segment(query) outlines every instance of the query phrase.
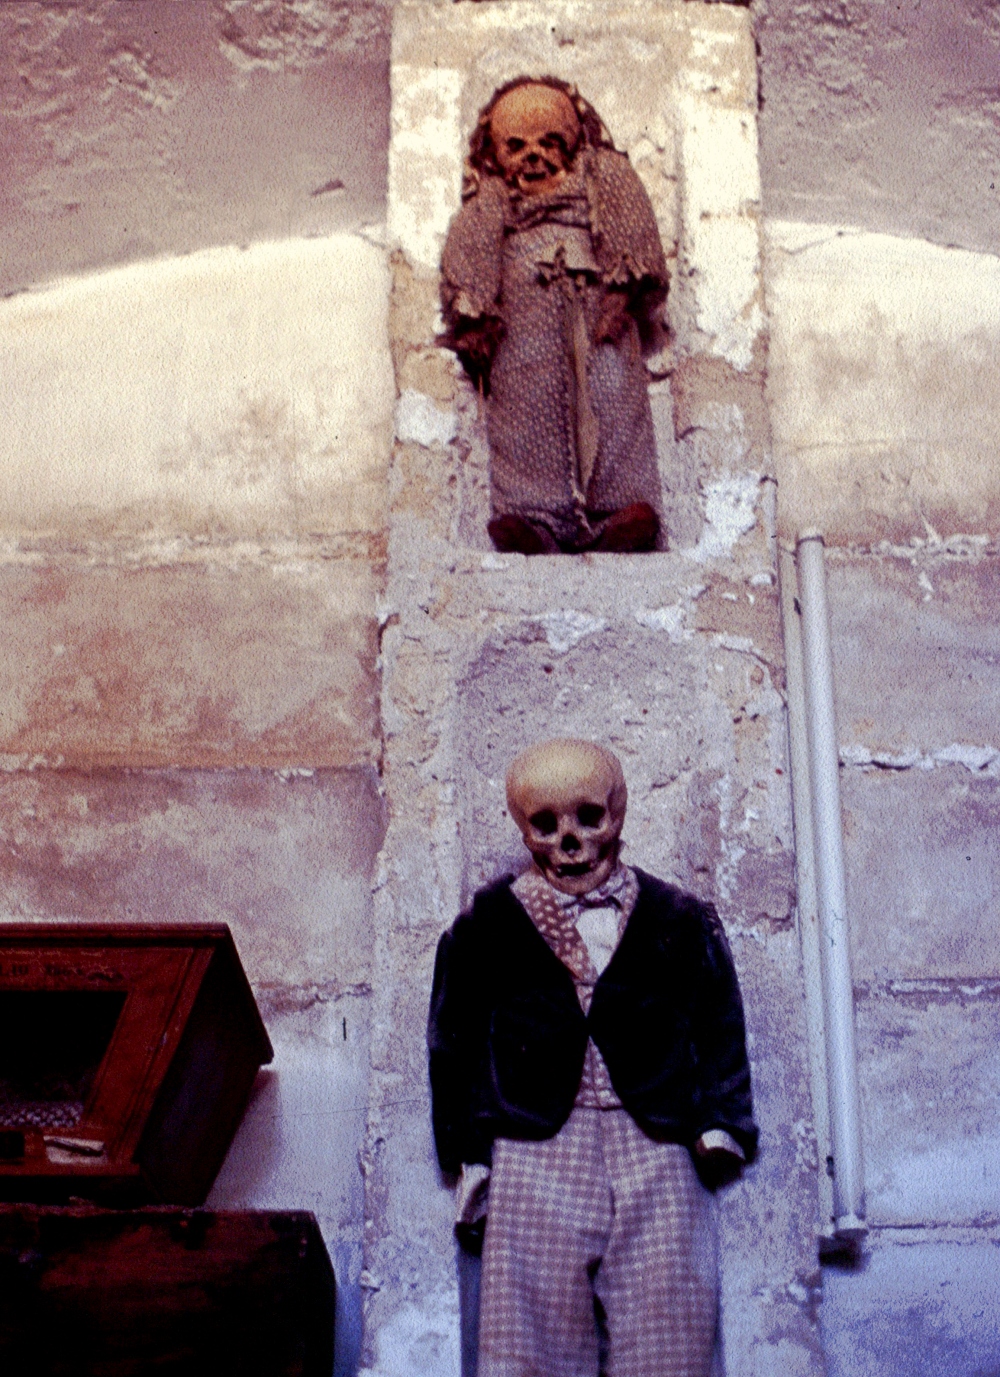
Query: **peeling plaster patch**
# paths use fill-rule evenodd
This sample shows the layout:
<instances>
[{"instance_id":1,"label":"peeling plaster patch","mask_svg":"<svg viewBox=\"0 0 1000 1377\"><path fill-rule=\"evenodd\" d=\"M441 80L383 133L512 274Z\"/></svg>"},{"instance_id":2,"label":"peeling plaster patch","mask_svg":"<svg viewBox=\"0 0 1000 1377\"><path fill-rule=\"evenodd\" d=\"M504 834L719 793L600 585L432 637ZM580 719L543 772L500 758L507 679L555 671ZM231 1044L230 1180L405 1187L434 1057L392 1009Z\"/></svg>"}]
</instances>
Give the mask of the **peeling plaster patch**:
<instances>
[{"instance_id":1,"label":"peeling plaster patch","mask_svg":"<svg viewBox=\"0 0 1000 1377\"><path fill-rule=\"evenodd\" d=\"M991 537L984 534L956 533L947 537L934 540L912 536L908 545L899 545L886 541L880 541L874 551L884 557L903 558L912 561L922 556L939 556L952 559L973 561L981 559L991 552Z\"/></svg>"},{"instance_id":2,"label":"peeling plaster patch","mask_svg":"<svg viewBox=\"0 0 1000 1377\"><path fill-rule=\"evenodd\" d=\"M430 69L397 62L392 71L393 102L389 170L389 234L415 264L436 270L448 225L460 199L462 156L462 136L460 120L460 101L463 79L458 69Z\"/></svg>"},{"instance_id":3,"label":"peeling plaster patch","mask_svg":"<svg viewBox=\"0 0 1000 1377\"><path fill-rule=\"evenodd\" d=\"M682 103L685 194L688 211L692 219L713 215L740 213L758 204L761 196L755 122L748 110L721 107L704 100L690 98Z\"/></svg>"},{"instance_id":4,"label":"peeling plaster patch","mask_svg":"<svg viewBox=\"0 0 1000 1377\"><path fill-rule=\"evenodd\" d=\"M811 1120L799 1119L792 1124L792 1139L795 1149L796 1165L805 1170L816 1171L818 1164L818 1146L815 1127Z\"/></svg>"},{"instance_id":5,"label":"peeling plaster patch","mask_svg":"<svg viewBox=\"0 0 1000 1377\"><path fill-rule=\"evenodd\" d=\"M857 999L880 999L901 1000L925 1013L929 1004L942 1005L959 1004L964 1010L968 1000L984 1000L994 1004L1000 1002L1000 979L985 977L977 979L923 977L925 978L893 979L885 981L854 981L854 992Z\"/></svg>"},{"instance_id":6,"label":"peeling plaster patch","mask_svg":"<svg viewBox=\"0 0 1000 1377\"><path fill-rule=\"evenodd\" d=\"M948 764L959 764L974 772L985 770L1000 758L1000 753L993 747L971 746L959 743L955 743L931 753L935 763Z\"/></svg>"},{"instance_id":7,"label":"peeling plaster patch","mask_svg":"<svg viewBox=\"0 0 1000 1377\"><path fill-rule=\"evenodd\" d=\"M457 1377L460 1368L457 1293L448 1292L429 1296L422 1308L412 1304L403 1306L374 1334L375 1358L374 1367L361 1369L357 1377L425 1377ZM375 1289L372 1278L367 1278L370 1289Z\"/></svg>"},{"instance_id":8,"label":"peeling plaster patch","mask_svg":"<svg viewBox=\"0 0 1000 1377\"><path fill-rule=\"evenodd\" d=\"M453 411L440 409L429 396L411 389L405 389L399 397L395 412L395 434L398 441L416 443L425 447L444 446L454 439L458 431L458 418Z\"/></svg>"},{"instance_id":9,"label":"peeling plaster patch","mask_svg":"<svg viewBox=\"0 0 1000 1377\"><path fill-rule=\"evenodd\" d=\"M59 754L52 756L42 754L16 753L1 753L0 758L0 772L11 774L29 773L39 769L60 769L64 763L64 757Z\"/></svg>"},{"instance_id":10,"label":"peeling plaster patch","mask_svg":"<svg viewBox=\"0 0 1000 1377\"><path fill-rule=\"evenodd\" d=\"M756 523L756 502L761 476L752 473L723 478L704 485L705 527L692 553L694 558L700 561L729 556L738 539L752 529Z\"/></svg>"},{"instance_id":11,"label":"peeling plaster patch","mask_svg":"<svg viewBox=\"0 0 1000 1377\"><path fill-rule=\"evenodd\" d=\"M751 366L755 341L765 322L759 300L760 278L760 231L756 216L761 194L757 157L756 121L747 109L727 109L705 99L690 97L681 104L684 200L685 254L693 274L697 327L714 341L712 351L743 372Z\"/></svg>"},{"instance_id":12,"label":"peeling plaster patch","mask_svg":"<svg viewBox=\"0 0 1000 1377\"><path fill-rule=\"evenodd\" d=\"M635 613L635 619L641 625L655 631L665 632L673 644L693 638L693 631L684 625L684 607L679 603L654 609L640 608Z\"/></svg>"},{"instance_id":13,"label":"peeling plaster patch","mask_svg":"<svg viewBox=\"0 0 1000 1377\"><path fill-rule=\"evenodd\" d=\"M376 3L331 3L327 0L226 0L219 38L219 52L243 73L259 70L281 73L301 70L324 60L332 52L354 53L385 33L389 20L389 6Z\"/></svg>"},{"instance_id":14,"label":"peeling plaster patch","mask_svg":"<svg viewBox=\"0 0 1000 1377\"><path fill-rule=\"evenodd\" d=\"M607 621L576 610L562 610L546 614L531 619L543 627L547 643L555 654L565 654L587 637L599 633L607 628Z\"/></svg>"},{"instance_id":15,"label":"peeling plaster patch","mask_svg":"<svg viewBox=\"0 0 1000 1377\"><path fill-rule=\"evenodd\" d=\"M119 88L131 94L144 105L166 113L173 107L182 91L180 84L155 74L152 69L149 55L140 56L133 52L126 50L115 55L109 63L107 83L110 88Z\"/></svg>"},{"instance_id":16,"label":"peeling plaster patch","mask_svg":"<svg viewBox=\"0 0 1000 1377\"><path fill-rule=\"evenodd\" d=\"M928 771L939 765L961 765L971 772L1000 776L1000 750L991 746L978 746L961 743L954 743L927 753L915 749L899 753L872 751L861 745L841 747L839 754L842 764L856 767L895 770L918 769Z\"/></svg>"},{"instance_id":17,"label":"peeling plaster patch","mask_svg":"<svg viewBox=\"0 0 1000 1377\"><path fill-rule=\"evenodd\" d=\"M759 232L756 222L730 217L703 220L691 227L688 243L688 257L699 275L696 285L696 318L699 329L714 340L713 352L743 373L751 366L755 341L764 324L764 317L758 301L760 265Z\"/></svg>"},{"instance_id":18,"label":"peeling plaster patch","mask_svg":"<svg viewBox=\"0 0 1000 1377\"><path fill-rule=\"evenodd\" d=\"M917 750L895 754L887 752L871 752L865 746L853 745L841 748L839 755L841 764L864 768L869 767L904 770L914 768L933 769L933 762Z\"/></svg>"}]
</instances>

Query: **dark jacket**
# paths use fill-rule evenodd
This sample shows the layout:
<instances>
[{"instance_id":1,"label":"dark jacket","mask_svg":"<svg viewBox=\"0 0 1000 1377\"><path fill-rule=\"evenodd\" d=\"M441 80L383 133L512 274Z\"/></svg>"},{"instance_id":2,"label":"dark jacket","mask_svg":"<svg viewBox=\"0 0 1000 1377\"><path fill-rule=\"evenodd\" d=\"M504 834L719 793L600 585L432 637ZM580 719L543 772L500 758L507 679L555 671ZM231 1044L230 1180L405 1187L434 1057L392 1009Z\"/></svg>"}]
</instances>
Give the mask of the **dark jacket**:
<instances>
[{"instance_id":1,"label":"dark jacket","mask_svg":"<svg viewBox=\"0 0 1000 1377\"><path fill-rule=\"evenodd\" d=\"M742 1005L728 944L714 908L638 870L639 896L616 952L596 984L589 1015L582 1012L571 973L554 954L510 889L511 876L477 893L472 907L439 940L428 1029L434 1132L441 1169L456 1173L463 1162L490 1163L493 1138L542 1139L553 1136L569 1118L580 1083L588 1037L592 1037L605 1059L615 1091L637 1122L655 1138L691 1146L708 1128L723 1128L738 1141L751 1161L756 1147Z\"/></svg>"}]
</instances>

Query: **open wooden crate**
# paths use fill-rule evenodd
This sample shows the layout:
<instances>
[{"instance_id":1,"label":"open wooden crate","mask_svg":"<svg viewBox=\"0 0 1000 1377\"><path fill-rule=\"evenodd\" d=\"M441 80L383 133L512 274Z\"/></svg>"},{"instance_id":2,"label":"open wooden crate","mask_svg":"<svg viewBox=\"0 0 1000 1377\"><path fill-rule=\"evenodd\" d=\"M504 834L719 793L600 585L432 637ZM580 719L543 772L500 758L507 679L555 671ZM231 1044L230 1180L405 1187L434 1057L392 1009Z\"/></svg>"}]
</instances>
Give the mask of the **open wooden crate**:
<instances>
[{"instance_id":1,"label":"open wooden crate","mask_svg":"<svg viewBox=\"0 0 1000 1377\"><path fill-rule=\"evenodd\" d=\"M33 924L0 924L0 1200L60 1201L74 1196L116 1204L158 1202L190 1206L204 1201L242 1116L259 1066L271 1060L272 1048L226 925Z\"/></svg>"}]
</instances>

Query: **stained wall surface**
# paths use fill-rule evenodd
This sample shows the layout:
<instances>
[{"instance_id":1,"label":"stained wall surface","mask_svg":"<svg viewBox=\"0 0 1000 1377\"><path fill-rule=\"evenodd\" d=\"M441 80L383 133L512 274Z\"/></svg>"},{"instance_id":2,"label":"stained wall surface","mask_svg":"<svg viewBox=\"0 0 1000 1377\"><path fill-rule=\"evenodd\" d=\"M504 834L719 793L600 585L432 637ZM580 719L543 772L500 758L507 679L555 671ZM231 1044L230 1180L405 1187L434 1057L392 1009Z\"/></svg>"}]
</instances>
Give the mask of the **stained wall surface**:
<instances>
[{"instance_id":1,"label":"stained wall surface","mask_svg":"<svg viewBox=\"0 0 1000 1377\"><path fill-rule=\"evenodd\" d=\"M821 1318L830 1377L902 1377L937 1369L969 1375L988 1370L996 1355L997 1235L994 1055L998 960L994 915L1000 868L995 837L997 573L997 347L1000 325L997 199L1000 167L996 109L1000 93L996 7L974 3L884 5L857 0L837 6L765 0L756 7L764 100L761 123L770 351L768 389L783 542L812 527L826 538L870 1231L856 1267L825 1269Z\"/></svg>"},{"instance_id":2,"label":"stained wall surface","mask_svg":"<svg viewBox=\"0 0 1000 1377\"><path fill-rule=\"evenodd\" d=\"M1000 18L991 0L852 0L755 0L753 7L761 61L761 161L768 215L776 219L838 225L977 252L997 254L1000 198L1000 126L996 117L1000 90Z\"/></svg>"},{"instance_id":3,"label":"stained wall surface","mask_svg":"<svg viewBox=\"0 0 1000 1377\"><path fill-rule=\"evenodd\" d=\"M319 236L380 223L384 215L387 110L388 6L355 0L331 5L321 0L152 0L123 5L114 0L15 0L0 7L0 142L5 154L0 203L5 245L0 291L16 291L70 273L228 244Z\"/></svg>"},{"instance_id":4,"label":"stained wall surface","mask_svg":"<svg viewBox=\"0 0 1000 1377\"><path fill-rule=\"evenodd\" d=\"M371 877L385 822L380 788L376 610L385 550L384 505L393 394L387 323L389 275L378 227L384 218L389 96L387 12L380 6L309 3L17 3L0 5L0 144L3 148L0 425L0 600L5 628L0 661L0 918L229 922L276 1049L210 1198L214 1206L308 1208L317 1213L338 1277L337 1373L356 1371L360 1344L363 1201L359 1154L367 1116L373 935Z\"/></svg>"}]
</instances>

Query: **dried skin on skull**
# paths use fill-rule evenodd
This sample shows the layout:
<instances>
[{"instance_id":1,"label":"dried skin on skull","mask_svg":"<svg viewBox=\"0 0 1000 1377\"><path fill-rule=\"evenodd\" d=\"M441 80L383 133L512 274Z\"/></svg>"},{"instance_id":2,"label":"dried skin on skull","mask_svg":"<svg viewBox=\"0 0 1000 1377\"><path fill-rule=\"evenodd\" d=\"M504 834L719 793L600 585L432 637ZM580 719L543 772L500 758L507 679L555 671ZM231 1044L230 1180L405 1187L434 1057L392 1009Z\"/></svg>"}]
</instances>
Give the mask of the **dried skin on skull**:
<instances>
[{"instance_id":1,"label":"dried skin on skull","mask_svg":"<svg viewBox=\"0 0 1000 1377\"><path fill-rule=\"evenodd\" d=\"M564 93L544 85L526 84L511 91L498 101L490 117L490 134L496 158L508 185L515 186L526 196L554 190L571 165L581 136L580 123L572 103Z\"/></svg>"},{"instance_id":2,"label":"dried skin on skull","mask_svg":"<svg viewBox=\"0 0 1000 1377\"><path fill-rule=\"evenodd\" d=\"M557 890L576 895L587 893L608 878L617 863L620 835L625 815L627 792L620 764L614 754L591 742L568 738L549 741L525 751L515 759L507 775L507 797L509 809L535 862Z\"/></svg>"}]
</instances>

